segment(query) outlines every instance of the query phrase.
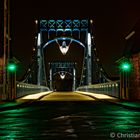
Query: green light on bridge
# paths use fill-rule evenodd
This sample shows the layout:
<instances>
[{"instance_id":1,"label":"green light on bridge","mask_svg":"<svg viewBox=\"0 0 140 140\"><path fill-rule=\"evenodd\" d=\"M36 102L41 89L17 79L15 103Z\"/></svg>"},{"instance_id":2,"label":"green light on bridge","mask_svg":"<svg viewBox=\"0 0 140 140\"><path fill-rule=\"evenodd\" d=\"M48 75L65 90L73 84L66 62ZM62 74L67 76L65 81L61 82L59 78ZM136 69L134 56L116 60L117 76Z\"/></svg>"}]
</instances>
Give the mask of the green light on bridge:
<instances>
[{"instance_id":1,"label":"green light on bridge","mask_svg":"<svg viewBox=\"0 0 140 140\"><path fill-rule=\"evenodd\" d=\"M122 63L120 68L122 69L120 70L126 71L130 71L131 69L131 63L129 62L124 62Z\"/></svg>"},{"instance_id":2,"label":"green light on bridge","mask_svg":"<svg viewBox=\"0 0 140 140\"><path fill-rule=\"evenodd\" d=\"M10 63L9 65L8 63L7 70L10 72L15 72L16 70L16 65L14 63Z\"/></svg>"}]
</instances>

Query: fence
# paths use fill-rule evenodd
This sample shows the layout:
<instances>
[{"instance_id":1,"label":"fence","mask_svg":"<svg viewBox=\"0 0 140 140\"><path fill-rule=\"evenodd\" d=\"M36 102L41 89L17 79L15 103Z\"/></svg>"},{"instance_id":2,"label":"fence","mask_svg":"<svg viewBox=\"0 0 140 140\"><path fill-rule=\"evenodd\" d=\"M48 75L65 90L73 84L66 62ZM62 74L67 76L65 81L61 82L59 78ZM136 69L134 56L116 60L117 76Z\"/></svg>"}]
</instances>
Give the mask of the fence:
<instances>
[{"instance_id":1,"label":"fence","mask_svg":"<svg viewBox=\"0 0 140 140\"><path fill-rule=\"evenodd\" d=\"M91 85L83 86L77 88L76 90L79 91L92 92L101 94L99 93L101 93L116 97L118 97L119 99L120 93L120 81L113 81L105 83Z\"/></svg>"},{"instance_id":2,"label":"fence","mask_svg":"<svg viewBox=\"0 0 140 140\"><path fill-rule=\"evenodd\" d=\"M21 82L17 82L16 86L17 84L16 88L17 86L16 91L16 97L18 98L29 94L33 94L39 92L45 91L49 91L50 89L48 87L44 86L40 86L32 84L23 83Z\"/></svg>"},{"instance_id":3,"label":"fence","mask_svg":"<svg viewBox=\"0 0 140 140\"><path fill-rule=\"evenodd\" d=\"M16 82L16 91L15 95L16 93L15 97L17 98L27 95L36 93L44 91L50 91L50 89L48 87L44 86L39 86L37 85L24 83L20 82ZM3 93L3 85L0 84L0 100L6 100L7 96L7 95Z\"/></svg>"}]
</instances>

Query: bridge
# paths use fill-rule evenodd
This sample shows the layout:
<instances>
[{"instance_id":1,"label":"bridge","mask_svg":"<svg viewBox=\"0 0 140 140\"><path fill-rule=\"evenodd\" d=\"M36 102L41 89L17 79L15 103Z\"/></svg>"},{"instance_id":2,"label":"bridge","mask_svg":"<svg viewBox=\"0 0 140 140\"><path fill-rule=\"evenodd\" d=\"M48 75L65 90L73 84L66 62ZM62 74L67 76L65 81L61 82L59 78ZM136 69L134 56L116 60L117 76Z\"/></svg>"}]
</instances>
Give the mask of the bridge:
<instances>
[{"instance_id":1,"label":"bridge","mask_svg":"<svg viewBox=\"0 0 140 140\"><path fill-rule=\"evenodd\" d=\"M135 76L130 74L130 70L134 64L135 59L131 59L131 60L127 57L123 57L116 62L120 65L120 80L116 81L112 81L108 76L103 67L98 56L98 52L96 46L94 32L94 21L91 19L41 19L35 20L35 45L32 51L32 59L29 66L25 71L24 75L20 81L17 80L16 70L16 66L19 62L12 54L12 50L10 42L11 38L10 37L11 33L10 24L10 4L8 0L4 0L4 12L3 10L4 18L3 24L4 26L4 32L3 45L0 57L0 100L13 100L24 95L31 94L36 92L45 90L50 91L78 91L76 90L95 92L107 94L122 99L130 100L132 97L130 92L134 89L133 82L131 79ZM126 38L129 45L129 39L136 33L133 30ZM139 94L138 92L134 99L139 99ZM129 47L132 47L131 43ZM137 83L140 81L138 79ZM137 87L138 90L139 93L139 88Z\"/></svg>"},{"instance_id":2,"label":"bridge","mask_svg":"<svg viewBox=\"0 0 140 140\"><path fill-rule=\"evenodd\" d=\"M4 4L4 20L2 26L4 25L4 30L3 47L0 47L0 131L0 139L29 139L54 140L58 139L65 140L72 140L115 139L120 139L139 138L140 104L138 101L130 101L133 99L140 99L139 92L139 54L136 54L130 57L132 58L126 57L129 53L115 62L118 64L120 72L120 79L116 81L111 80L103 67L98 55L95 40L94 20L90 19L39 19L35 20L35 32L34 36L35 44L32 49L32 58L29 62L29 66L24 71L23 75L19 75L19 71L18 67L21 63L12 53L12 46L10 43L11 37L9 4L10 0L3 0ZM129 48L134 46L132 39L138 32L132 31L126 38L128 41L128 45L127 49L132 50Z\"/></svg>"},{"instance_id":3,"label":"bridge","mask_svg":"<svg viewBox=\"0 0 140 140\"><path fill-rule=\"evenodd\" d=\"M99 59L95 43L93 19L68 19L64 20L48 19L41 19L39 20L35 20L36 31L35 34L35 41L36 45L33 49L33 53L31 62L21 81L16 81L16 70L14 71L7 68L6 73L6 78L3 79L3 87L1 84L1 90L3 93L1 96L1 100L6 99L11 100L15 99L24 95L35 93L39 91L39 90L44 91L44 90L51 91L74 91L78 90L83 91L88 91L108 94L115 97L122 98L120 92L120 81L111 81L108 77L107 73L105 72ZM18 65L18 60L9 57L7 60L7 65L13 64Z\"/></svg>"}]
</instances>

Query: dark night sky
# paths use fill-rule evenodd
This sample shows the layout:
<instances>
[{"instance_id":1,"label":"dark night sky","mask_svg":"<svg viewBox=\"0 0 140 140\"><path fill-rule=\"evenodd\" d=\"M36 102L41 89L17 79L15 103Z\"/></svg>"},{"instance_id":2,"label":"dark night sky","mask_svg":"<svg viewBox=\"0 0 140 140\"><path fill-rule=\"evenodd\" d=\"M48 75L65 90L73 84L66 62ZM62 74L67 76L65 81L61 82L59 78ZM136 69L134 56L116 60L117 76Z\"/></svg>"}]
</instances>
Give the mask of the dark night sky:
<instances>
[{"instance_id":1,"label":"dark night sky","mask_svg":"<svg viewBox=\"0 0 140 140\"><path fill-rule=\"evenodd\" d=\"M54 19L52 18L59 19L77 19L79 18L86 19L84 18L93 19L94 23L94 31L96 47L99 53L99 57L102 64L105 70L109 76L114 76L118 75L118 70L117 70L115 61L121 57L125 44L125 37L131 30L137 21L140 17L140 4L139 0L105 0L107 1L101 0L90 0L91 2L86 1L82 1L75 3L76 1L63 1L31 0L12 0L11 3L11 22L12 32L11 34L12 44L14 52L14 56L22 62L22 68L28 67L31 57L31 52L34 45L34 37L35 31L34 20L39 18Z\"/></svg>"}]
</instances>

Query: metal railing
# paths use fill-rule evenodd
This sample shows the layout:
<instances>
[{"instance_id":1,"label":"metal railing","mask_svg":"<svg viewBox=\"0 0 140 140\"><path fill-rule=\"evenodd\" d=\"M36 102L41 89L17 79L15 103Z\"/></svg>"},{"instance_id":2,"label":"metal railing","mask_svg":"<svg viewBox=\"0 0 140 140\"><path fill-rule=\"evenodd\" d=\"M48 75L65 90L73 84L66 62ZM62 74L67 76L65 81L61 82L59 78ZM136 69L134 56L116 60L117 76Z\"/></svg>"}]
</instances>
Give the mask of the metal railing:
<instances>
[{"instance_id":1,"label":"metal railing","mask_svg":"<svg viewBox=\"0 0 140 140\"><path fill-rule=\"evenodd\" d=\"M93 92L101 94L99 93L101 93L116 97L118 97L119 99L120 93L120 81L112 81L108 82L99 84L90 85L78 87L76 90L78 91Z\"/></svg>"},{"instance_id":2,"label":"metal railing","mask_svg":"<svg viewBox=\"0 0 140 140\"><path fill-rule=\"evenodd\" d=\"M29 94L33 94L39 92L46 91L50 91L50 89L49 88L45 86L41 86L32 84L29 84L21 82L17 82L16 85L16 97L18 98Z\"/></svg>"}]
</instances>

